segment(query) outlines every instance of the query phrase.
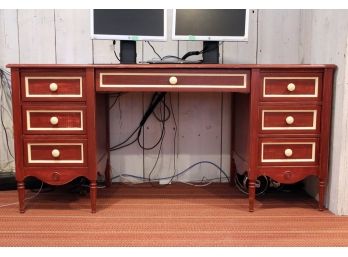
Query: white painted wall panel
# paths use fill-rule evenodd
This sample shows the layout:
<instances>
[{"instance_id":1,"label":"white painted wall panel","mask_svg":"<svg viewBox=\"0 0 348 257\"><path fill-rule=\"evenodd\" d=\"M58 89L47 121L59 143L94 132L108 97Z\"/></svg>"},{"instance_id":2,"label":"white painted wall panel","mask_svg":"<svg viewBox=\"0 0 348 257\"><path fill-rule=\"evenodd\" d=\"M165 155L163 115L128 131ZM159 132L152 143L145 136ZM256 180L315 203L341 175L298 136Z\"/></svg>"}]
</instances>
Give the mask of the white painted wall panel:
<instances>
[{"instance_id":1,"label":"white painted wall panel","mask_svg":"<svg viewBox=\"0 0 348 257\"><path fill-rule=\"evenodd\" d=\"M299 55L300 51L299 51L301 19L301 10L259 10L258 13L258 49L257 63L267 64L268 63L272 64L283 63L299 63L301 59Z\"/></svg>"},{"instance_id":2,"label":"white painted wall panel","mask_svg":"<svg viewBox=\"0 0 348 257\"><path fill-rule=\"evenodd\" d=\"M18 33L17 18L17 10L0 10L0 69L10 70L5 68L6 64L11 63L19 63ZM1 115L5 128L5 130L1 124L0 135L0 172L10 172L14 171L14 162L12 157L10 153L14 154L13 144L13 140L12 113L12 107L10 98L7 90L0 88L0 97ZM6 139L6 135L5 131L6 129L7 135L7 139L9 144L7 146ZM0 78L0 84L2 82Z\"/></svg>"},{"instance_id":3,"label":"white painted wall panel","mask_svg":"<svg viewBox=\"0 0 348 257\"><path fill-rule=\"evenodd\" d=\"M179 134L178 157L178 170L181 171L198 162L203 161L209 161L219 165L220 161L221 143L221 93L205 93L201 94L189 93L183 93L179 95ZM213 178L220 177L220 173L214 166L203 164L197 166L189 172L185 173L180 180L187 181L201 179L204 177L209 178Z\"/></svg>"},{"instance_id":4,"label":"white painted wall panel","mask_svg":"<svg viewBox=\"0 0 348 257\"><path fill-rule=\"evenodd\" d=\"M92 42L90 36L90 11L86 9L84 10L55 10L56 45L57 63L64 63L91 64L92 62Z\"/></svg>"},{"instance_id":5,"label":"white painted wall panel","mask_svg":"<svg viewBox=\"0 0 348 257\"><path fill-rule=\"evenodd\" d=\"M346 106L347 96L347 64L348 10L308 10L303 12L302 22L304 28L302 32L303 58L303 62L308 63L332 63L338 66L336 71L334 92L333 99L333 115L332 126L331 149L330 175L328 193L328 206L333 212L341 214L345 213L348 214L348 210L347 206L348 196L344 191L347 186L348 175L342 171L346 170L345 163L348 157L347 142L346 140L347 136L346 120L347 112ZM316 179L307 180L307 187L313 196L317 195ZM343 196L343 200L338 198Z\"/></svg>"},{"instance_id":6,"label":"white painted wall panel","mask_svg":"<svg viewBox=\"0 0 348 257\"><path fill-rule=\"evenodd\" d=\"M334 164L337 159L341 160L334 174L333 171L331 177L335 175L339 176L338 185L332 183L330 189L330 199L329 197L330 204L330 208L334 210L336 214L344 215L348 215L348 176L346 171L348 170L348 59L346 58L348 55L348 37L347 35L346 46L346 50L344 55L345 59L345 66L344 77L343 85L344 83L343 105L342 109L343 111L341 123L341 133L333 134L340 138L344 141L340 150L341 150L338 154L340 158L333 156L331 164L331 171L335 168ZM338 189L337 196L337 200L334 200L336 195L333 193L335 185ZM339 122L333 124L336 127ZM335 145L335 140L333 143L333 148Z\"/></svg>"},{"instance_id":7,"label":"white painted wall panel","mask_svg":"<svg viewBox=\"0 0 348 257\"><path fill-rule=\"evenodd\" d=\"M19 61L18 35L17 16L17 10L0 10L0 67L5 69L6 64L13 63L18 63Z\"/></svg>"},{"instance_id":8,"label":"white painted wall panel","mask_svg":"<svg viewBox=\"0 0 348 257\"><path fill-rule=\"evenodd\" d=\"M143 98L143 93L126 93L120 97L115 105L110 111L110 145L111 147L121 143L128 138L131 134L138 126L142 118L143 110L142 106ZM143 175L143 150L139 147L137 141L134 144L111 152L111 159L112 175L113 177L124 173L142 177ZM114 97L110 97L110 106L114 103L115 99ZM136 138L136 134L132 138Z\"/></svg>"},{"instance_id":9,"label":"white painted wall panel","mask_svg":"<svg viewBox=\"0 0 348 257\"><path fill-rule=\"evenodd\" d=\"M175 124L174 119L171 113L169 120L164 123L165 130L162 146L160 143L156 148L149 150L144 150L144 171L145 177L149 177L151 172L151 178L158 178L169 177L174 174L174 159L176 156L174 149L174 143L177 139L178 134L174 132L176 132ZM162 123L157 120L153 115L151 115L144 127L144 146L148 148L155 145L160 137L162 132ZM170 100L174 105L177 101L178 94L172 93L167 93L165 100L166 105L170 108ZM145 94L144 111L146 110L150 101L152 97L152 93L150 94ZM159 105L156 109L156 113L159 118L160 114L162 108ZM178 117L177 107L176 109L173 104L174 117ZM162 112L167 118L169 113L166 108L165 112L166 113ZM159 150L160 152L159 158L155 167L154 166L156 162L158 155Z\"/></svg>"},{"instance_id":10,"label":"white painted wall panel","mask_svg":"<svg viewBox=\"0 0 348 257\"><path fill-rule=\"evenodd\" d=\"M56 63L56 39L54 10L47 10L42 9L38 10L18 10L18 25L20 57L20 63Z\"/></svg>"},{"instance_id":11,"label":"white painted wall panel","mask_svg":"<svg viewBox=\"0 0 348 257\"><path fill-rule=\"evenodd\" d=\"M93 63L96 64L115 64L120 62L116 59L116 58L113 51L115 49L119 59L119 41L114 48L112 41L113 40L92 40L93 56Z\"/></svg>"}]
</instances>

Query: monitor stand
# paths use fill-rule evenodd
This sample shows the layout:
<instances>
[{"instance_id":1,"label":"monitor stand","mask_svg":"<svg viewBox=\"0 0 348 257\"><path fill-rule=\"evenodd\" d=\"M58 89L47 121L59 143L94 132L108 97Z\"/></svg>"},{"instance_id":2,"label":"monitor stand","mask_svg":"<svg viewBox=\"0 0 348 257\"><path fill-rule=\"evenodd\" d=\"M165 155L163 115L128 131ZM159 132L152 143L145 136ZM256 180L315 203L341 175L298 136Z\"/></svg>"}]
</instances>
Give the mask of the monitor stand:
<instances>
[{"instance_id":1,"label":"monitor stand","mask_svg":"<svg viewBox=\"0 0 348 257\"><path fill-rule=\"evenodd\" d=\"M203 41L203 63L208 64L219 64L219 41Z\"/></svg>"},{"instance_id":2,"label":"monitor stand","mask_svg":"<svg viewBox=\"0 0 348 257\"><path fill-rule=\"evenodd\" d=\"M136 50L136 41L125 40L121 40L120 43L120 63L123 64L136 64L136 55L137 57Z\"/></svg>"}]
</instances>

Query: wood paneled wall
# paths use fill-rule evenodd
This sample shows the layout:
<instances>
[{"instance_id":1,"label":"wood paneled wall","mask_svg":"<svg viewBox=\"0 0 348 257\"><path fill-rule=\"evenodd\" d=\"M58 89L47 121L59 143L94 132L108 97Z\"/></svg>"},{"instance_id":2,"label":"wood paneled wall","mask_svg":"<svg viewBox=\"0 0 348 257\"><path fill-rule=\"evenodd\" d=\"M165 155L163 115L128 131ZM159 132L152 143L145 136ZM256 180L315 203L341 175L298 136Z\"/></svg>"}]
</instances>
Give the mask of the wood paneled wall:
<instances>
[{"instance_id":1,"label":"wood paneled wall","mask_svg":"<svg viewBox=\"0 0 348 257\"><path fill-rule=\"evenodd\" d=\"M337 213L348 213L348 208L338 207L348 200L348 190L337 189L348 187L348 175L344 175L348 154L348 147L342 141L342 136L347 135L348 127L340 122L340 117L347 117L347 74L346 67L348 11L322 10L250 10L249 42L226 42L220 46L221 63L334 63L339 65L334 102L335 106L333 129L333 139L330 188L330 208ZM8 63L116 63L111 40L90 40L90 10L0 10L0 66L3 67ZM175 119L171 118L166 124L166 132L159 161L151 177L164 177L180 171L197 162L205 160L211 161L222 167L225 171L229 173L229 161L231 114L231 98L229 94L211 93L198 95L187 93L173 94L167 95L166 102L172 103ZM111 111L111 144L115 144L126 138L137 125L151 98L151 94L134 93L121 96L117 104ZM144 151L135 144L112 153L113 175L128 173L140 176L148 176L157 157L158 147L149 151ZM169 9L168 26L168 42L152 42L159 55L182 55L188 51L202 49L202 42L185 42L171 41L171 13ZM178 179L184 181L200 180L204 177L212 178L221 176L218 169L205 164L197 166ZM152 116L145 127L143 138L145 145L150 145L158 139L161 131L160 125ZM137 42L137 61L144 61L157 57L146 42ZM119 53L119 43L115 50ZM0 149L2 157L4 149ZM347 124L347 118L342 119Z\"/></svg>"}]
</instances>

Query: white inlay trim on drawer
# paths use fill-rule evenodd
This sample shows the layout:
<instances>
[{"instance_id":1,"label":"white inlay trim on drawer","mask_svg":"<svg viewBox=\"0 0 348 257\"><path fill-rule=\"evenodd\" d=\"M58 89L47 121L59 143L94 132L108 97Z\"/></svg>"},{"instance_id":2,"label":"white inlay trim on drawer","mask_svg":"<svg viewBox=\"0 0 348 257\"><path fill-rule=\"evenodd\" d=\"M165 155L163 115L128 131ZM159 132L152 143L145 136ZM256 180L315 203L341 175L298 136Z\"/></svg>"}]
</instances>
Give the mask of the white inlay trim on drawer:
<instances>
[{"instance_id":1,"label":"white inlay trim on drawer","mask_svg":"<svg viewBox=\"0 0 348 257\"><path fill-rule=\"evenodd\" d=\"M132 88L161 88L166 87L173 88L171 87L186 88L217 88L226 89L233 88L242 89L247 88L247 74L210 74L204 73L200 74L182 73L177 74L169 73L100 73L100 88L123 88L127 87ZM132 85L128 84L124 85L125 84L103 84L103 76L111 76L109 75L116 76L168 76L168 78L174 76L178 77L189 76L194 77L192 76L211 77L243 77L243 83L241 86L240 84L234 85L233 84L227 85L203 85L199 84L195 85L180 85L180 83L173 85L169 84L157 85L148 85L136 84Z\"/></svg>"},{"instance_id":2,"label":"white inlay trim on drawer","mask_svg":"<svg viewBox=\"0 0 348 257\"><path fill-rule=\"evenodd\" d=\"M317 125L317 110L262 110L262 130L315 130ZM264 122L264 117L266 112L280 113L283 112L296 112L301 113L301 112L305 113L309 112L313 113L313 123L311 127L294 127L290 126L278 127L265 127Z\"/></svg>"},{"instance_id":3,"label":"white inlay trim on drawer","mask_svg":"<svg viewBox=\"0 0 348 257\"><path fill-rule=\"evenodd\" d=\"M261 162L265 163L274 162L315 162L315 153L316 143L314 142L272 142L268 143L262 143L261 146ZM286 158L282 159L264 159L264 146L267 145L300 145L311 145L312 150L311 157L312 158L306 159L290 159Z\"/></svg>"},{"instance_id":4,"label":"white inlay trim on drawer","mask_svg":"<svg viewBox=\"0 0 348 257\"><path fill-rule=\"evenodd\" d=\"M83 112L79 110L27 110L26 112L27 126L27 130L30 131L39 131L43 130L50 131L82 131L83 129ZM80 115L81 127L68 128L64 128L46 127L38 127L32 128L30 122L30 113L63 113L61 112L79 113Z\"/></svg>"},{"instance_id":5,"label":"white inlay trim on drawer","mask_svg":"<svg viewBox=\"0 0 348 257\"><path fill-rule=\"evenodd\" d=\"M29 143L27 144L28 158L28 163L38 164L39 163L49 163L54 164L54 163L58 164L63 163L71 163L69 164L78 163L84 163L84 148L83 143L57 143L51 142L53 143ZM59 145L75 145L80 146L81 152L81 159L75 160L32 160L31 150L31 146L35 146L36 145ZM61 152L63 151L62 149Z\"/></svg>"},{"instance_id":6,"label":"white inlay trim on drawer","mask_svg":"<svg viewBox=\"0 0 348 257\"><path fill-rule=\"evenodd\" d=\"M26 97L82 97L82 77L25 77L25 93ZM79 86L80 90L79 94L58 94L60 93L54 94L30 94L29 89L29 80L32 79L40 80L51 79L58 79L63 80L61 79L70 80L74 79L79 80ZM49 83L47 86L49 87Z\"/></svg>"},{"instance_id":7,"label":"white inlay trim on drawer","mask_svg":"<svg viewBox=\"0 0 348 257\"><path fill-rule=\"evenodd\" d=\"M263 97L284 97L289 98L297 97L301 98L314 97L318 97L318 93L319 79L318 77L264 77L263 82ZM310 80L314 80L315 82L315 89L313 94L289 94L266 94L266 80L279 80L281 79L294 80L288 83L292 83L296 84L296 80L306 80L304 79Z\"/></svg>"}]
</instances>

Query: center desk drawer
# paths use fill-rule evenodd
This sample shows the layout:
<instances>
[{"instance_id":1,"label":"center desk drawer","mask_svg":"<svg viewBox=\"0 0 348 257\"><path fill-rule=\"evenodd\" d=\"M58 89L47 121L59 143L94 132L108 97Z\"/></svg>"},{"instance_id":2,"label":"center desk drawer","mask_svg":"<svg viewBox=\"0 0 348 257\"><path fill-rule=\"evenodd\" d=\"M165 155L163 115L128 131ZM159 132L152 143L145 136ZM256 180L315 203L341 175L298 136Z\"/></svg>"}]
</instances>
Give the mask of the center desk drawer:
<instances>
[{"instance_id":1,"label":"center desk drawer","mask_svg":"<svg viewBox=\"0 0 348 257\"><path fill-rule=\"evenodd\" d=\"M29 134L85 134L86 122L86 107L82 106L43 106L45 105L35 106L29 105L23 107L23 129L24 133Z\"/></svg>"},{"instance_id":2,"label":"center desk drawer","mask_svg":"<svg viewBox=\"0 0 348 257\"><path fill-rule=\"evenodd\" d=\"M321 74L309 74L307 73L303 74L281 73L279 74L275 73L270 74L265 74L262 76L261 97L263 101L301 101L308 100L321 101L321 79Z\"/></svg>"},{"instance_id":3,"label":"center desk drawer","mask_svg":"<svg viewBox=\"0 0 348 257\"><path fill-rule=\"evenodd\" d=\"M319 139L313 138L309 139L299 138L261 138L259 148L260 146L260 164L263 165L302 165L314 165L318 163Z\"/></svg>"},{"instance_id":4,"label":"center desk drawer","mask_svg":"<svg viewBox=\"0 0 348 257\"><path fill-rule=\"evenodd\" d=\"M86 166L87 164L86 157L87 159L87 140L81 139L82 140L70 139L54 139L56 138L46 139L29 138L24 140L24 155L25 166L45 166L49 165L60 166Z\"/></svg>"},{"instance_id":5,"label":"center desk drawer","mask_svg":"<svg viewBox=\"0 0 348 257\"><path fill-rule=\"evenodd\" d=\"M179 69L169 69L164 71L164 69L150 70L145 69L134 71L130 69L122 69L122 71L98 70L97 72L96 79L97 91L182 91L190 92L195 91L216 91L249 92L250 84L250 72L246 70L225 70L199 69L189 69L184 71Z\"/></svg>"},{"instance_id":6,"label":"center desk drawer","mask_svg":"<svg viewBox=\"0 0 348 257\"><path fill-rule=\"evenodd\" d=\"M53 73L47 74L42 74L28 73L22 72L21 78L22 96L23 100L38 100L42 101L43 99L51 101L73 100L80 101L85 100L84 79L84 75L79 73L75 75L69 74L65 75L64 73L60 74Z\"/></svg>"},{"instance_id":7,"label":"center desk drawer","mask_svg":"<svg viewBox=\"0 0 348 257\"><path fill-rule=\"evenodd\" d=\"M283 133L302 134L306 133L317 134L320 132L320 106L300 106L302 107L295 106L283 105L279 106L273 105L265 105L259 108L260 121L260 133L274 133L278 134Z\"/></svg>"}]
</instances>

